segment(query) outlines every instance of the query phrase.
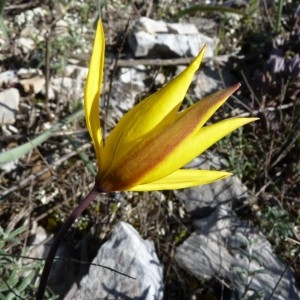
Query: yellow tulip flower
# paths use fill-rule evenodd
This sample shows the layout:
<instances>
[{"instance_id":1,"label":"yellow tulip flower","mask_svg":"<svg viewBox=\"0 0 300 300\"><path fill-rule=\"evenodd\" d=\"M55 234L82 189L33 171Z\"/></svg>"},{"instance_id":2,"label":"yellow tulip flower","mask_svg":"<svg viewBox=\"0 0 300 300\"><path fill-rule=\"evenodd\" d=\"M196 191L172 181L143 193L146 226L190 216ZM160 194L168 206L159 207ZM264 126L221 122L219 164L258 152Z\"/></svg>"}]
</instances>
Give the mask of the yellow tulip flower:
<instances>
[{"instance_id":1,"label":"yellow tulip flower","mask_svg":"<svg viewBox=\"0 0 300 300\"><path fill-rule=\"evenodd\" d=\"M225 178L231 174L227 172L204 170L182 169L181 168L223 137L238 128L257 119L255 118L232 118L224 120L212 125L204 126L207 121L218 108L239 88L238 84L208 96L183 111L178 112L180 106L191 82L194 74L199 68L204 52L205 47L184 71L158 91L145 99L129 111L123 117L105 140L100 126L99 101L103 76L105 45L105 40L102 22L98 23L88 76L86 81L84 103L86 123L95 148L98 166L98 172L96 178L96 183L98 190L104 192L129 190L136 191L162 190L183 188L210 183L217 180Z\"/></svg>"},{"instance_id":2,"label":"yellow tulip flower","mask_svg":"<svg viewBox=\"0 0 300 300\"><path fill-rule=\"evenodd\" d=\"M203 126L216 110L239 88L239 84L217 92L205 98L183 111L178 112L193 77L200 65L204 52L204 47L189 66L179 75L161 89L141 102L125 114L106 139L104 139L100 124L99 101L103 76L105 45L105 40L102 22L99 20L85 88L84 107L87 126L95 148L98 166L98 172L96 176L95 185L85 198L71 214L55 237L47 257L41 277L36 297L37 300L42 300L45 292L47 281L56 252L68 229L100 192L121 191L128 190L137 191L163 190L184 188L209 183L232 175L226 172L203 170L180 169L185 165L223 137L239 127L253 121L258 118L230 118L208 126Z\"/></svg>"}]
</instances>

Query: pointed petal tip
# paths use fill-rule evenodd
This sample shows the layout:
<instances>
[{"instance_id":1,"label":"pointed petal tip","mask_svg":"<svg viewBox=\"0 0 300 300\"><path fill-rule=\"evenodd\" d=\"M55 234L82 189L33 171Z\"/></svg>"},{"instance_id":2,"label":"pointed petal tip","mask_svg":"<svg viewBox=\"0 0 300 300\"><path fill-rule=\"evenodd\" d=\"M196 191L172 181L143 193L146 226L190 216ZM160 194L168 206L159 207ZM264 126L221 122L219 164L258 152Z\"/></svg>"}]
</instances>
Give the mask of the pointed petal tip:
<instances>
[{"instance_id":1,"label":"pointed petal tip","mask_svg":"<svg viewBox=\"0 0 300 300\"><path fill-rule=\"evenodd\" d=\"M233 91L231 92L233 93L241 87L241 83L237 83L228 88Z\"/></svg>"},{"instance_id":2,"label":"pointed petal tip","mask_svg":"<svg viewBox=\"0 0 300 300\"><path fill-rule=\"evenodd\" d=\"M206 43L201 49L197 56L194 59L191 63L191 65L195 65L196 67L197 70L199 68L201 63L203 59L204 54L207 47Z\"/></svg>"},{"instance_id":3,"label":"pointed petal tip","mask_svg":"<svg viewBox=\"0 0 300 300\"><path fill-rule=\"evenodd\" d=\"M261 119L257 117L246 117L244 118L237 118L243 120L244 120L244 125L245 125L252 122L259 120Z\"/></svg>"},{"instance_id":4,"label":"pointed petal tip","mask_svg":"<svg viewBox=\"0 0 300 300\"><path fill-rule=\"evenodd\" d=\"M233 175L233 173L229 172L222 171L223 175L226 177L234 176ZM220 170L220 172L221 172L221 171Z\"/></svg>"},{"instance_id":5,"label":"pointed petal tip","mask_svg":"<svg viewBox=\"0 0 300 300\"><path fill-rule=\"evenodd\" d=\"M207 47L207 44L204 44L201 49L199 53L199 54L203 52L204 52Z\"/></svg>"}]
</instances>

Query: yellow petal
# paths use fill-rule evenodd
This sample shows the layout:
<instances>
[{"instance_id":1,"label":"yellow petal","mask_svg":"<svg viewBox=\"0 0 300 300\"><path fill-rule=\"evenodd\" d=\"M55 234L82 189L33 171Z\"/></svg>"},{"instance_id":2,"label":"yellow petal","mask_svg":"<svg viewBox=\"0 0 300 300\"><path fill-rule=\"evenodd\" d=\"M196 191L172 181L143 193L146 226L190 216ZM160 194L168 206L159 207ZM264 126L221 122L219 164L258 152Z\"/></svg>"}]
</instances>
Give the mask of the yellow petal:
<instances>
[{"instance_id":1,"label":"yellow petal","mask_svg":"<svg viewBox=\"0 0 300 300\"><path fill-rule=\"evenodd\" d=\"M184 98L195 73L199 67L204 54L205 47L203 47L199 54L187 68L175 78L158 91L145 99L133 108L126 114L122 118L110 134L105 143L105 151L103 161L105 165L102 169L107 169L115 157L119 157L122 153L127 152L132 145L132 142L138 140L155 128L158 130L173 120Z\"/></svg>"},{"instance_id":2,"label":"yellow petal","mask_svg":"<svg viewBox=\"0 0 300 300\"><path fill-rule=\"evenodd\" d=\"M236 85L232 87L215 93L203 99L186 110L174 117L173 123L169 124L163 128L158 129L154 129L147 135L130 145L131 149L116 156L105 173L98 174L102 179L103 184L108 181L115 181L115 184L123 184L119 188L123 189L124 184L131 185L155 181L168 175L176 170L181 168L186 163L186 157L189 157L189 147L184 149L185 154L177 158L174 154L175 148L182 148L181 144L184 144L185 140L189 138L192 140L194 136L207 120L226 100L240 85ZM193 159L196 156L192 156L188 161ZM174 165L171 161L176 162ZM180 159L183 162L180 164ZM196 146L201 147L201 145Z\"/></svg>"},{"instance_id":3,"label":"yellow petal","mask_svg":"<svg viewBox=\"0 0 300 300\"><path fill-rule=\"evenodd\" d=\"M150 182L154 180L158 180L162 176L166 176L171 173L180 168L198 156L218 141L236 129L244 125L253 121L257 120L257 118L231 118L219 122L215 124L203 127L194 135L188 136L188 138L186 139L175 148L170 155L164 157L164 159L151 170L143 177L142 182L146 183Z\"/></svg>"},{"instance_id":4,"label":"yellow petal","mask_svg":"<svg viewBox=\"0 0 300 300\"><path fill-rule=\"evenodd\" d=\"M94 44L93 51L91 56L90 65L85 87L84 98L84 108L86 121L88 130L94 144L95 149L98 163L99 167L101 164L100 160L102 156L102 133L100 124L99 105L99 99L100 95L103 76L104 61L105 45L105 40L103 28L101 20L98 21L98 22Z\"/></svg>"},{"instance_id":5,"label":"yellow petal","mask_svg":"<svg viewBox=\"0 0 300 300\"><path fill-rule=\"evenodd\" d=\"M169 190L178 189L207 184L211 183L218 180L223 179L233 174L219 171L201 170L196 170L182 169L177 171L157 181L146 184L139 185L132 188L131 191L140 191L163 190Z\"/></svg>"},{"instance_id":6,"label":"yellow petal","mask_svg":"<svg viewBox=\"0 0 300 300\"><path fill-rule=\"evenodd\" d=\"M125 187L129 188L143 183L147 183L158 180L172 173L194 158L202 152L201 146L205 144L205 140L197 141L194 138L198 131L219 106L223 104L226 100L240 85L236 85L215 93L205 98L177 116L175 121L164 128L160 130L154 130L136 143L132 143L130 150L115 158L105 174L99 174L100 184L103 189L123 190ZM198 148L198 151L191 151L189 147Z\"/></svg>"}]
</instances>

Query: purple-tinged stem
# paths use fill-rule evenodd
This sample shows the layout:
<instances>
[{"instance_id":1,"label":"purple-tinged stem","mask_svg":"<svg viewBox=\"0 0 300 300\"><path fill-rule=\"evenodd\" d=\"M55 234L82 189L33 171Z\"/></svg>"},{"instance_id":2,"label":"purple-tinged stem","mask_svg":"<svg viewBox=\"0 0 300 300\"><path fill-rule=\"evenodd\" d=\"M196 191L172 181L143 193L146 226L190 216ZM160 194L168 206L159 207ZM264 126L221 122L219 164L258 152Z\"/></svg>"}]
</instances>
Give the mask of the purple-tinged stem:
<instances>
[{"instance_id":1,"label":"purple-tinged stem","mask_svg":"<svg viewBox=\"0 0 300 300\"><path fill-rule=\"evenodd\" d=\"M87 207L100 193L100 192L95 185L92 189L84 199L79 205L71 214L62 226L57 234L54 239L47 257L45 263L41 277L40 282L36 296L36 300L43 300L44 295L49 275L56 253L60 244L66 233L75 221L83 212Z\"/></svg>"}]
</instances>

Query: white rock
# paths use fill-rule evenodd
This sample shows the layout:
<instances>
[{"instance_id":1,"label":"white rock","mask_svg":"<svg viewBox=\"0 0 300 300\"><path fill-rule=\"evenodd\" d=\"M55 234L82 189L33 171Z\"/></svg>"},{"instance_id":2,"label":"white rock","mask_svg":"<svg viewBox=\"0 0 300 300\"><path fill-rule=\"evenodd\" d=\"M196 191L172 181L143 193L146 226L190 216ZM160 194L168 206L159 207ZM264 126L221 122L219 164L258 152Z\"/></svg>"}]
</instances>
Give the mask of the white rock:
<instances>
[{"instance_id":1,"label":"white rock","mask_svg":"<svg viewBox=\"0 0 300 300\"><path fill-rule=\"evenodd\" d=\"M200 99L214 92L222 89L226 86L230 86L238 82L238 79L234 77L231 73L223 69L221 75L219 70L213 70L210 66L206 65L201 67L199 71L194 75L193 86L193 91L195 95L196 99Z\"/></svg>"},{"instance_id":2,"label":"white rock","mask_svg":"<svg viewBox=\"0 0 300 300\"><path fill-rule=\"evenodd\" d=\"M38 76L42 76L43 75L41 71L42 70L30 68L20 68L17 72L18 77L21 79L26 79Z\"/></svg>"},{"instance_id":3,"label":"white rock","mask_svg":"<svg viewBox=\"0 0 300 300\"><path fill-rule=\"evenodd\" d=\"M136 99L138 95L145 91L145 85L144 81L147 77L146 70L144 66L137 66L134 68L120 68L119 77L118 79L113 81L112 88L111 98L109 102L108 113L106 123L107 121L108 129L112 129L124 114L128 111L135 105Z\"/></svg>"},{"instance_id":4,"label":"white rock","mask_svg":"<svg viewBox=\"0 0 300 300\"><path fill-rule=\"evenodd\" d=\"M141 17L137 22L135 25L136 26L142 29L142 30L152 34L157 33L166 33L168 32L168 28L166 23L163 21L158 21L145 17Z\"/></svg>"},{"instance_id":5,"label":"white rock","mask_svg":"<svg viewBox=\"0 0 300 300\"><path fill-rule=\"evenodd\" d=\"M34 257L38 259L41 258L46 258L48 252L49 252L51 244L45 242L48 241L51 236L52 235L48 234L44 228L40 226L36 226L34 234L34 237L30 245L27 250L28 252L28 256Z\"/></svg>"},{"instance_id":6,"label":"white rock","mask_svg":"<svg viewBox=\"0 0 300 300\"><path fill-rule=\"evenodd\" d=\"M43 77L34 77L32 78L24 79L20 80L20 83L23 88L24 92L29 94L30 93L38 94L41 91L45 84L45 78Z\"/></svg>"},{"instance_id":7,"label":"white rock","mask_svg":"<svg viewBox=\"0 0 300 300\"><path fill-rule=\"evenodd\" d=\"M33 50L34 50L35 46L35 42L30 38L26 37L21 37L16 40L16 45L22 50L24 54L27 54Z\"/></svg>"},{"instance_id":8,"label":"white rock","mask_svg":"<svg viewBox=\"0 0 300 300\"><path fill-rule=\"evenodd\" d=\"M51 83L55 91L60 92L64 91L62 90L67 90L69 93L75 86L75 82L72 78L66 77L56 77L51 80Z\"/></svg>"},{"instance_id":9,"label":"white rock","mask_svg":"<svg viewBox=\"0 0 300 300\"><path fill-rule=\"evenodd\" d=\"M0 74L0 87L4 86L2 85L8 86L13 84L17 82L18 80L18 78L16 72L13 70L8 70L1 73Z\"/></svg>"},{"instance_id":10,"label":"white rock","mask_svg":"<svg viewBox=\"0 0 300 300\"><path fill-rule=\"evenodd\" d=\"M20 95L18 90L14 88L11 88L0 92L0 124L11 124L15 123L15 118L19 108Z\"/></svg>"},{"instance_id":11,"label":"white rock","mask_svg":"<svg viewBox=\"0 0 300 300\"><path fill-rule=\"evenodd\" d=\"M14 127L16 126L11 125L7 125L9 131L13 134L17 134L19 132L18 128Z\"/></svg>"},{"instance_id":12,"label":"white rock","mask_svg":"<svg viewBox=\"0 0 300 300\"><path fill-rule=\"evenodd\" d=\"M61 36L63 36L67 34L69 29L69 25L70 26L65 20L60 20L56 23L55 30L55 34Z\"/></svg>"},{"instance_id":13,"label":"white rock","mask_svg":"<svg viewBox=\"0 0 300 300\"><path fill-rule=\"evenodd\" d=\"M90 266L89 273L80 281L80 288L72 299L77 300L96 299L128 299L159 300L163 298L163 270L156 254L153 242L142 239L136 230L130 225L121 221L114 231L110 239L100 248L97 256L92 263L103 265L133 277L134 279L99 266Z\"/></svg>"},{"instance_id":14,"label":"white rock","mask_svg":"<svg viewBox=\"0 0 300 300\"><path fill-rule=\"evenodd\" d=\"M197 27L193 24L175 23L171 24L167 24L168 31L172 33L184 35L195 35L199 34Z\"/></svg>"},{"instance_id":15,"label":"white rock","mask_svg":"<svg viewBox=\"0 0 300 300\"><path fill-rule=\"evenodd\" d=\"M51 79L51 80L49 88L49 99L54 99L57 95L61 101L65 101L74 100L81 98L83 93L83 81L67 77L58 77ZM45 94L45 87L43 87L41 91L42 94Z\"/></svg>"},{"instance_id":16,"label":"white rock","mask_svg":"<svg viewBox=\"0 0 300 300\"><path fill-rule=\"evenodd\" d=\"M172 57L176 56L183 57L187 57L196 56L204 45L208 45L205 52L205 57L212 57L214 54L214 49L216 43L214 39L208 37L198 33L197 35L189 35L167 34L157 34L154 36L147 32L139 31L130 36L129 43L133 52L136 57Z\"/></svg>"},{"instance_id":17,"label":"white rock","mask_svg":"<svg viewBox=\"0 0 300 300\"><path fill-rule=\"evenodd\" d=\"M0 164L0 169L7 173L11 172L12 170L16 169L18 161L19 160L14 160L16 161L12 161L4 164Z\"/></svg>"},{"instance_id":18,"label":"white rock","mask_svg":"<svg viewBox=\"0 0 300 300\"><path fill-rule=\"evenodd\" d=\"M144 88L143 80L145 79L145 72L146 68L143 66L139 65L134 68L121 68L119 78L123 84L130 84L138 86Z\"/></svg>"},{"instance_id":19,"label":"white rock","mask_svg":"<svg viewBox=\"0 0 300 300\"><path fill-rule=\"evenodd\" d=\"M207 48L205 54L206 57L212 57L217 43L217 40L199 33L196 27L192 24L182 24L178 23L170 24L165 23L165 27L164 28L161 21L156 21L146 18L142 18L137 23L133 32L129 37L129 45L131 49L136 57L160 57L167 58L176 56L183 57L189 57L197 55L202 47L206 44ZM160 28L162 29L157 31L155 23ZM164 30L166 26L167 30Z\"/></svg>"},{"instance_id":20,"label":"white rock","mask_svg":"<svg viewBox=\"0 0 300 300\"><path fill-rule=\"evenodd\" d=\"M54 100L56 96L56 95L53 88L51 84L49 85L48 94L48 99L50 100ZM41 95L45 96L46 94L46 87L44 84L40 91Z\"/></svg>"},{"instance_id":21,"label":"white rock","mask_svg":"<svg viewBox=\"0 0 300 300\"><path fill-rule=\"evenodd\" d=\"M83 67L75 65L67 65L64 72L64 75L67 77L75 78L79 80L85 81L88 73L88 69L87 67Z\"/></svg>"}]
</instances>

